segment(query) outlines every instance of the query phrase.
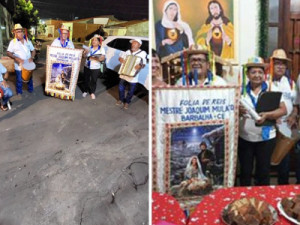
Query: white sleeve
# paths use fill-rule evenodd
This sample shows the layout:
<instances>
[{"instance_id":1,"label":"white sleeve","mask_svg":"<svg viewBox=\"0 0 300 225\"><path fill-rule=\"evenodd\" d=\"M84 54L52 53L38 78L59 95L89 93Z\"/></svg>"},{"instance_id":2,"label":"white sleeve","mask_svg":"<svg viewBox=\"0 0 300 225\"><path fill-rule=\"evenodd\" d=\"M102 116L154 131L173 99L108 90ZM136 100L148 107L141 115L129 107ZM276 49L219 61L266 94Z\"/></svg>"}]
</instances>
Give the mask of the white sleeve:
<instances>
[{"instance_id":1,"label":"white sleeve","mask_svg":"<svg viewBox=\"0 0 300 225\"><path fill-rule=\"evenodd\" d=\"M28 43L29 41L29 45L30 51L33 51L34 49L32 42L29 40Z\"/></svg>"},{"instance_id":2,"label":"white sleeve","mask_svg":"<svg viewBox=\"0 0 300 225\"><path fill-rule=\"evenodd\" d=\"M105 50L102 46L100 49L100 53L101 55L105 55L106 53L105 54Z\"/></svg>"},{"instance_id":3,"label":"white sleeve","mask_svg":"<svg viewBox=\"0 0 300 225\"><path fill-rule=\"evenodd\" d=\"M69 44L70 44L70 48L71 48L75 49L74 45L72 41L70 41Z\"/></svg>"},{"instance_id":4,"label":"white sleeve","mask_svg":"<svg viewBox=\"0 0 300 225\"><path fill-rule=\"evenodd\" d=\"M15 40L11 40L7 49L7 51L12 52L10 53L14 53L14 46L13 41Z\"/></svg>"},{"instance_id":5,"label":"white sleeve","mask_svg":"<svg viewBox=\"0 0 300 225\"><path fill-rule=\"evenodd\" d=\"M0 62L0 71L1 75L6 73L7 71L7 70Z\"/></svg>"}]
</instances>

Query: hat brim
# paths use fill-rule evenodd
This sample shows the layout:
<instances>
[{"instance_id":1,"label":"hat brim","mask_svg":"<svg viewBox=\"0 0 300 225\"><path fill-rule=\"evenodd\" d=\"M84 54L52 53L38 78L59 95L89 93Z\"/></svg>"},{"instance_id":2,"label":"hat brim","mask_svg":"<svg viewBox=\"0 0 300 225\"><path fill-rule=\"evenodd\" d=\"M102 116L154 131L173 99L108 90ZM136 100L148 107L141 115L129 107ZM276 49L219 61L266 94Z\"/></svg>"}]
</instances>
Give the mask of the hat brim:
<instances>
[{"instance_id":1,"label":"hat brim","mask_svg":"<svg viewBox=\"0 0 300 225\"><path fill-rule=\"evenodd\" d=\"M130 40L130 44L131 43L134 41L140 44L141 45L143 44L139 41L135 40Z\"/></svg>"},{"instance_id":2,"label":"hat brim","mask_svg":"<svg viewBox=\"0 0 300 225\"><path fill-rule=\"evenodd\" d=\"M203 50L188 50L184 51L188 54L186 55L199 54L204 54L208 55L209 54L208 50L201 49Z\"/></svg>"},{"instance_id":3,"label":"hat brim","mask_svg":"<svg viewBox=\"0 0 300 225\"><path fill-rule=\"evenodd\" d=\"M273 59L277 59L287 61L291 61L291 59L287 58L274 57L270 57Z\"/></svg>"},{"instance_id":4,"label":"hat brim","mask_svg":"<svg viewBox=\"0 0 300 225\"><path fill-rule=\"evenodd\" d=\"M17 29L13 29L12 32L15 32L17 30L24 30L24 28L15 28Z\"/></svg>"},{"instance_id":5,"label":"hat brim","mask_svg":"<svg viewBox=\"0 0 300 225\"><path fill-rule=\"evenodd\" d=\"M248 63L244 65L248 68L249 67L261 67L265 69L266 67L267 69L268 64L264 63Z\"/></svg>"}]
</instances>

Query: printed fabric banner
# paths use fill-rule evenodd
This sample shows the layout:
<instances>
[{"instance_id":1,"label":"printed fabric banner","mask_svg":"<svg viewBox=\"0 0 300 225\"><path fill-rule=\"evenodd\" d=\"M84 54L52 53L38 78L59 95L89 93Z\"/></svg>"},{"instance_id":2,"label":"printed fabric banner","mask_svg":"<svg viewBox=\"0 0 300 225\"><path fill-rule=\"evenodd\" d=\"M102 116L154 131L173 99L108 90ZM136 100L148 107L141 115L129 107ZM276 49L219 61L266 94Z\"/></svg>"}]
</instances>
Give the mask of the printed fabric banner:
<instances>
[{"instance_id":1,"label":"printed fabric banner","mask_svg":"<svg viewBox=\"0 0 300 225\"><path fill-rule=\"evenodd\" d=\"M56 47L47 46L46 76L46 81L45 90L46 94L58 98L62 99L75 100L75 91L77 83L80 66L82 55L83 50L66 48Z\"/></svg>"},{"instance_id":2,"label":"printed fabric banner","mask_svg":"<svg viewBox=\"0 0 300 225\"><path fill-rule=\"evenodd\" d=\"M153 182L153 190L158 192L167 193L175 197L181 203L182 207L190 207L195 205L206 195L219 188L234 186L236 166L238 127L238 103L240 95L240 90L238 86L212 86L210 87L180 87L176 88L172 87L157 87L153 88L152 97L153 116L152 125L153 134L152 132Z\"/></svg>"}]
</instances>

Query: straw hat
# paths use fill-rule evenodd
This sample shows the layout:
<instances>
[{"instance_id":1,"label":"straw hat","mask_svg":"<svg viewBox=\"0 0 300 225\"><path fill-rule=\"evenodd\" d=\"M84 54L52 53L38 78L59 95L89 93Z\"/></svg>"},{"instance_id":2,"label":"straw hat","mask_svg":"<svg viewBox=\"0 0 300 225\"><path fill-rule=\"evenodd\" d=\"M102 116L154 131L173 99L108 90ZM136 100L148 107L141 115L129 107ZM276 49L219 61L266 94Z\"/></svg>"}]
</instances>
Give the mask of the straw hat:
<instances>
[{"instance_id":1,"label":"straw hat","mask_svg":"<svg viewBox=\"0 0 300 225\"><path fill-rule=\"evenodd\" d=\"M261 57L259 57L255 56L257 57L252 57L248 59L247 63L244 65L248 68L249 67L263 67L264 69L268 66L267 65Z\"/></svg>"},{"instance_id":2,"label":"straw hat","mask_svg":"<svg viewBox=\"0 0 300 225\"><path fill-rule=\"evenodd\" d=\"M291 59L287 58L286 52L282 49L275 49L273 52L272 56L270 57L273 59L278 59L287 61L291 61Z\"/></svg>"},{"instance_id":3,"label":"straw hat","mask_svg":"<svg viewBox=\"0 0 300 225\"><path fill-rule=\"evenodd\" d=\"M185 50L186 53L187 51L187 55L196 54L204 54L208 55L209 53L209 52L206 46L200 45L194 45L190 46L190 48Z\"/></svg>"},{"instance_id":4,"label":"straw hat","mask_svg":"<svg viewBox=\"0 0 300 225\"><path fill-rule=\"evenodd\" d=\"M69 31L69 28L63 24L62 24L61 28L58 29L62 30L66 30Z\"/></svg>"},{"instance_id":5,"label":"straw hat","mask_svg":"<svg viewBox=\"0 0 300 225\"><path fill-rule=\"evenodd\" d=\"M23 30L24 28L20 25L22 24L15 24L15 25L12 31L13 32L16 30Z\"/></svg>"}]
</instances>

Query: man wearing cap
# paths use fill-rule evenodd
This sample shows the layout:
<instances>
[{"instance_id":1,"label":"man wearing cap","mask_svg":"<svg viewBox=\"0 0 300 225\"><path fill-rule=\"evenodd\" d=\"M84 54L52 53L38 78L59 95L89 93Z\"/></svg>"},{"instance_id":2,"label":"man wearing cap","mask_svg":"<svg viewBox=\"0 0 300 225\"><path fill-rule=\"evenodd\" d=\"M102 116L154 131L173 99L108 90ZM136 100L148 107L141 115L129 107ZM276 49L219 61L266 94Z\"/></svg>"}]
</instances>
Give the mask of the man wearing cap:
<instances>
[{"instance_id":1,"label":"man wearing cap","mask_svg":"<svg viewBox=\"0 0 300 225\"><path fill-rule=\"evenodd\" d=\"M23 27L19 24L15 24L13 31L15 37L14 39L10 41L7 51L7 55L15 61L16 83L16 88L17 94L22 94L22 86L23 84L21 75L22 65L23 65L25 61L32 62L34 58L36 53L31 41L24 35L24 31ZM31 77L28 82L28 90L30 93L33 92L33 82L32 77Z\"/></svg>"},{"instance_id":2,"label":"man wearing cap","mask_svg":"<svg viewBox=\"0 0 300 225\"><path fill-rule=\"evenodd\" d=\"M273 63L273 71L274 71L272 84L277 88L279 92L282 92L283 97L287 110L287 114L280 118L280 122L277 124L279 132L287 138L287 142L292 136L292 128L297 125L298 107L297 108L296 98L297 94L295 82L291 78L290 74L288 74L288 62L291 61L287 56L283 49L275 49L270 59ZM289 184L289 179L290 157L288 153L278 166L278 184Z\"/></svg>"},{"instance_id":3,"label":"man wearing cap","mask_svg":"<svg viewBox=\"0 0 300 225\"><path fill-rule=\"evenodd\" d=\"M13 94L11 89L10 89L6 79L7 79L8 75L7 69L0 63L0 89L2 89L4 95L0 96L0 100L2 97L2 103L0 103L0 106L1 110L5 111L8 110L7 103L12 96Z\"/></svg>"},{"instance_id":4,"label":"man wearing cap","mask_svg":"<svg viewBox=\"0 0 300 225\"><path fill-rule=\"evenodd\" d=\"M120 74L119 93L119 99L116 104L116 105L120 106L124 106L124 109L128 109L130 103L134 93L137 82L138 82L139 74L138 74L134 77L127 76L123 75ZM133 39L131 40L130 41L131 45L131 49L126 51L125 53L126 54L121 57L119 57L119 61L123 64L126 60L126 56L130 55L137 56L142 58L140 64L136 65L134 69L139 70L142 68L146 65L146 61L147 53L144 51L140 49L142 42L140 39ZM126 85L129 85L129 90L126 96L125 97L125 93Z\"/></svg>"},{"instance_id":5,"label":"man wearing cap","mask_svg":"<svg viewBox=\"0 0 300 225\"><path fill-rule=\"evenodd\" d=\"M62 25L61 28L58 29L60 35L61 36L57 38L52 42L51 46L55 47L70 48L74 49L74 45L72 41L70 40L69 39L69 35L70 33L68 28L64 25Z\"/></svg>"},{"instance_id":6,"label":"man wearing cap","mask_svg":"<svg viewBox=\"0 0 300 225\"><path fill-rule=\"evenodd\" d=\"M180 78L176 83L176 85L181 86L185 86L188 82L189 84L190 85L206 85L204 86L213 85L226 85L226 81L224 79L217 75L215 75L209 70L210 66L208 51L208 50L203 47L199 45L196 45L192 47L192 49L187 51L189 59L190 69L191 72L188 74L188 80L187 82L185 78Z\"/></svg>"},{"instance_id":7,"label":"man wearing cap","mask_svg":"<svg viewBox=\"0 0 300 225\"><path fill-rule=\"evenodd\" d=\"M282 97L281 99L279 108L272 111L260 113L260 119L255 120L247 110L241 105L240 106L239 138L238 147L238 156L240 163L240 186L251 186L252 173L255 159L255 185L270 185L270 167L271 156L276 143L276 133L275 126L257 126L257 124L263 124L266 119L275 120L286 114L287 111ZM265 72L266 65L261 57L251 57L245 66L247 69L247 74L245 72L243 80L246 80L246 74L249 80L248 85L244 84L243 91L241 97L244 102L255 111L256 106L259 96L268 90L268 84L265 80ZM271 91L278 91L274 85L273 85Z\"/></svg>"}]
</instances>

